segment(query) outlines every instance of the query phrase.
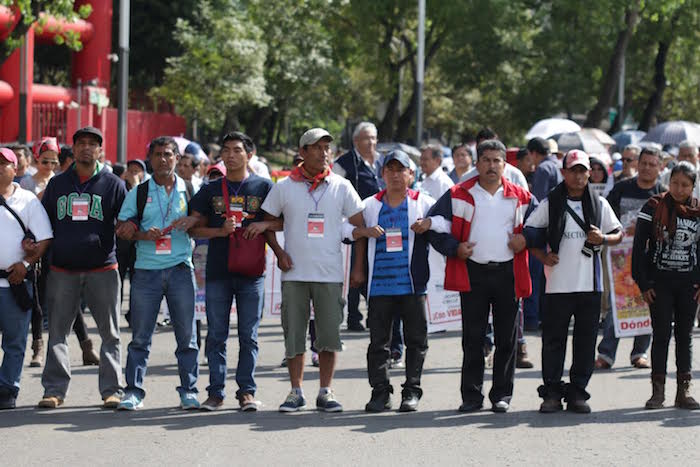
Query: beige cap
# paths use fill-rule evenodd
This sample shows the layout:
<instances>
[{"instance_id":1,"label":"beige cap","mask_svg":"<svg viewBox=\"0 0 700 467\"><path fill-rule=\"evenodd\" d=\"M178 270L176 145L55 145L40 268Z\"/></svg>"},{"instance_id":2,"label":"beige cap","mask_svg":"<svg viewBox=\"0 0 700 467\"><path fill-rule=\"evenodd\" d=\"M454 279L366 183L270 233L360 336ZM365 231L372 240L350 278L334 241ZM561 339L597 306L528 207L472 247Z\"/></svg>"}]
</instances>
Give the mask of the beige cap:
<instances>
[{"instance_id":1,"label":"beige cap","mask_svg":"<svg viewBox=\"0 0 700 467\"><path fill-rule=\"evenodd\" d=\"M313 128L306 131L301 137L299 141L299 146L300 148L305 146L314 144L320 140L325 137L329 138L332 142L333 138L327 130L320 128Z\"/></svg>"}]
</instances>

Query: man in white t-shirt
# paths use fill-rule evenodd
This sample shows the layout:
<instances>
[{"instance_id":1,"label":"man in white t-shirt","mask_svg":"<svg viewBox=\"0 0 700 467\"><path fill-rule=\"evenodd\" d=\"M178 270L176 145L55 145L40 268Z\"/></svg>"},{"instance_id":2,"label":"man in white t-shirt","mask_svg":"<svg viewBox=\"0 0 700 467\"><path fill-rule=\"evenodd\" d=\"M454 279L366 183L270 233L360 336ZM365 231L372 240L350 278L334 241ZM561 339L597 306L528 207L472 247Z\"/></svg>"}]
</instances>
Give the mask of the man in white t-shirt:
<instances>
[{"instance_id":1,"label":"man in white t-shirt","mask_svg":"<svg viewBox=\"0 0 700 467\"><path fill-rule=\"evenodd\" d=\"M434 199L438 199L455 184L449 176L442 169L442 149L440 146L431 144L421 149L420 166L424 176L420 186L421 191L426 193Z\"/></svg>"},{"instance_id":2,"label":"man in white t-shirt","mask_svg":"<svg viewBox=\"0 0 700 467\"><path fill-rule=\"evenodd\" d=\"M319 354L320 366L320 389L316 402L317 409L328 412L341 412L343 406L336 400L331 388L337 353L342 350L339 331L343 318L344 303L342 285L344 277L341 244L343 237L343 219L347 218L352 225L363 227L362 202L350 182L330 170L329 163L332 152L330 146L331 136L325 129L315 128L304 133L300 139L299 150L303 161L286 179L274 185L262 205L264 211L275 218L283 216L285 244L283 251L278 245L272 246L282 271L282 305L281 316L285 342L285 352L292 389L285 401L278 409L282 412L293 412L305 408L306 404L302 388L304 359L306 348L306 335L310 311L309 304L313 301L316 335L315 346ZM366 239L356 242L356 265L351 276L351 282L358 285L364 281L361 258L366 255Z\"/></svg>"},{"instance_id":3,"label":"man in white t-shirt","mask_svg":"<svg viewBox=\"0 0 700 467\"><path fill-rule=\"evenodd\" d=\"M40 201L32 192L23 189L13 181L16 174L18 160L14 152L7 148L0 148L0 230L2 237L0 252L0 331L2 338L3 359L0 374L0 409L14 409L23 365L28 329L31 316L31 289L26 279L28 270L39 260L46 250L53 236L50 221ZM35 237L30 239L29 232Z\"/></svg>"},{"instance_id":4,"label":"man in white t-shirt","mask_svg":"<svg viewBox=\"0 0 700 467\"><path fill-rule=\"evenodd\" d=\"M595 347L599 320L602 286L600 246L620 243L622 236L621 225L607 201L589 189L590 162L587 154L579 149L567 152L563 164L564 182L556 186L526 222L525 233L531 253L543 263L546 280L545 299L547 304L542 313L542 371L544 384L537 389L543 400L539 412L548 413L562 410L562 396L567 402L567 410L579 413L590 413L590 407L586 401L590 396L585 390L594 369ZM569 325L572 315L574 319L573 362L570 371L570 383L565 385L562 379Z\"/></svg>"}]
</instances>

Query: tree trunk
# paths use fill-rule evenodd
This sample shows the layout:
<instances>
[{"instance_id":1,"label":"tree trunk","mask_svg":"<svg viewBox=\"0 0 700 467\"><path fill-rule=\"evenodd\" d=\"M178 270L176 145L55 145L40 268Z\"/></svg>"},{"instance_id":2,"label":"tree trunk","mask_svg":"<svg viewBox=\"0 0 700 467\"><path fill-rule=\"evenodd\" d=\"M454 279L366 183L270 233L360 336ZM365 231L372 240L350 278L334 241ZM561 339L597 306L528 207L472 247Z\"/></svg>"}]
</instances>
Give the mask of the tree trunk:
<instances>
[{"instance_id":1,"label":"tree trunk","mask_svg":"<svg viewBox=\"0 0 700 467\"><path fill-rule=\"evenodd\" d=\"M394 127L398 112L399 112L398 106L399 100L399 91L397 90L389 101L384 117L378 126L378 134L380 141L386 142L390 142L394 140Z\"/></svg>"},{"instance_id":2,"label":"tree trunk","mask_svg":"<svg viewBox=\"0 0 700 467\"><path fill-rule=\"evenodd\" d=\"M237 131L240 127L240 123L238 119L238 109L232 106L226 113L225 119L221 129L220 136L219 134L221 140L224 136L231 131Z\"/></svg>"},{"instance_id":3,"label":"tree trunk","mask_svg":"<svg viewBox=\"0 0 700 467\"><path fill-rule=\"evenodd\" d=\"M412 126L416 112L417 103L418 103L417 83L414 80L414 88L407 106L398 119L396 131L396 139L403 142L412 139L411 132ZM414 142L414 146L418 146L422 143L420 141Z\"/></svg>"},{"instance_id":4,"label":"tree trunk","mask_svg":"<svg viewBox=\"0 0 700 467\"><path fill-rule=\"evenodd\" d=\"M274 111L268 120L266 131L266 140L265 147L268 151L273 147L274 141L275 131L277 127L277 123L279 118L279 111Z\"/></svg>"},{"instance_id":5,"label":"tree trunk","mask_svg":"<svg viewBox=\"0 0 700 467\"><path fill-rule=\"evenodd\" d=\"M597 103L594 107L588 114L583 126L595 128L599 127L601 122L612 104L618 85L625 53L639 16L639 1L637 1L626 11L625 18L626 27L619 32L610 62L602 84Z\"/></svg>"},{"instance_id":6,"label":"tree trunk","mask_svg":"<svg viewBox=\"0 0 700 467\"><path fill-rule=\"evenodd\" d=\"M261 108L257 107L253 112L252 116L250 120L249 125L246 125L247 134L253 141L257 145L259 145L259 141L261 136L262 130L268 118L272 112L270 107Z\"/></svg>"},{"instance_id":7,"label":"tree trunk","mask_svg":"<svg viewBox=\"0 0 700 467\"><path fill-rule=\"evenodd\" d=\"M668 53L670 46L670 41L663 41L658 43L658 48L654 66L654 79L655 89L649 99L639 124L638 129L642 131L648 131L655 121L657 112L661 108L663 96L666 86L667 79L665 73L665 66Z\"/></svg>"}]
</instances>

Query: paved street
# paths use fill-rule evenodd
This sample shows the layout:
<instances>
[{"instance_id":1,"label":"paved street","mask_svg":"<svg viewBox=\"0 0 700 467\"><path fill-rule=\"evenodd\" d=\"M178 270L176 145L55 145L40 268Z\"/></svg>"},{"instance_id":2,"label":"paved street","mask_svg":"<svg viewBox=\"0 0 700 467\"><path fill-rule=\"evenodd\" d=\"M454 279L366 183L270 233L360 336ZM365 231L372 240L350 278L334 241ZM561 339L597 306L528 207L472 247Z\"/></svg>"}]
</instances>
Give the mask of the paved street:
<instances>
[{"instance_id":1,"label":"paved street","mask_svg":"<svg viewBox=\"0 0 700 467\"><path fill-rule=\"evenodd\" d=\"M17 411L0 413L0 436L3 446L3 465L193 465L474 465L656 465L661 464L700 465L700 413L669 409L651 412L642 408L650 393L649 371L634 370L625 364L632 340L622 340L617 368L594 375L590 388L593 414L539 414L536 388L540 383L539 336L528 335L528 343L537 367L531 370L517 370L514 399L510 413L497 415L486 410L471 414L459 414L460 333L450 332L430 336L430 346L423 381L425 393L418 413L404 414L393 412L375 415L362 411L370 393L366 377L367 334L343 334L347 350L341 354L334 388L346 411L340 414L321 414L312 410L296 414L278 414L277 408L288 392L286 369L278 367L284 352L279 322L267 319L260 328L261 350L257 378L262 409L259 413L242 413L236 410L234 373L229 373L226 409L215 413L183 412L177 408L177 375L174 354L174 338L170 329L156 333L146 383L148 392L144 409L131 413L101 410L97 384L97 367L81 367L78 343L72 335L70 341L74 377L65 406L55 410L38 410L34 408L42 393L40 382L41 369L25 368ZM318 388L318 369L308 366L305 387L311 408ZM202 365L198 387L203 401L208 378L207 367ZM675 382L669 378L666 392L667 402L675 396ZM122 327L123 361L131 333ZM694 378L700 378L700 358L694 356ZM237 341L230 340L229 357L237 355ZM401 370L393 370L395 387L401 383ZM95 333L94 321L87 317L91 333ZM400 388L393 397L397 407ZM696 344L700 338L700 332L695 331ZM697 386L693 394L700 397Z\"/></svg>"}]
</instances>

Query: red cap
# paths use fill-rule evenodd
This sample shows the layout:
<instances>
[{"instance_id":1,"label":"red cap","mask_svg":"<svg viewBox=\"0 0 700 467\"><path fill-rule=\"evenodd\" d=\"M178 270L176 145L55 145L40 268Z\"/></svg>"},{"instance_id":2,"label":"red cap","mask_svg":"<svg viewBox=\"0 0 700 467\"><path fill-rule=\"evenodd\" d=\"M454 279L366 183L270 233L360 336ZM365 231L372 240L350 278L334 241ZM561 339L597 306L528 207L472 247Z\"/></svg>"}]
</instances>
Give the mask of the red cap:
<instances>
[{"instance_id":1,"label":"red cap","mask_svg":"<svg viewBox=\"0 0 700 467\"><path fill-rule=\"evenodd\" d=\"M16 154L11 149L2 147L4 148L0 148L0 155L9 162L13 164L16 168L18 164L18 162Z\"/></svg>"},{"instance_id":2,"label":"red cap","mask_svg":"<svg viewBox=\"0 0 700 467\"><path fill-rule=\"evenodd\" d=\"M223 177L227 175L227 171L223 161L221 161L216 164L209 167L207 171L207 175L209 175L213 170L217 170L222 173Z\"/></svg>"}]
</instances>

